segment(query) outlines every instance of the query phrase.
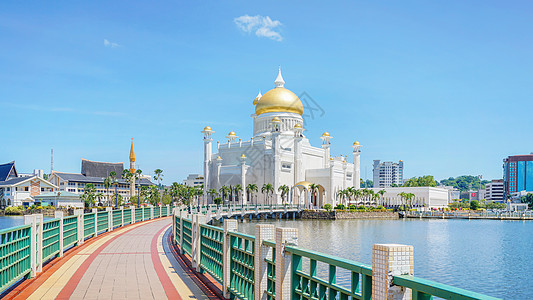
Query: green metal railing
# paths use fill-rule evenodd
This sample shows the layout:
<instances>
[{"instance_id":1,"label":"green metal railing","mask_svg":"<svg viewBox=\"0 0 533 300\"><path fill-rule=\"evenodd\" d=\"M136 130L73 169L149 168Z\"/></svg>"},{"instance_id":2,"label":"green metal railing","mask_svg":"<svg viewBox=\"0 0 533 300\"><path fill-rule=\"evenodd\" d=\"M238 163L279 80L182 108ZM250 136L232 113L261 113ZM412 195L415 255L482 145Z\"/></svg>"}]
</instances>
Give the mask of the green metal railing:
<instances>
[{"instance_id":1,"label":"green metal railing","mask_svg":"<svg viewBox=\"0 0 533 300\"><path fill-rule=\"evenodd\" d=\"M178 245L181 247L182 247L181 242L181 238L182 232L181 234L180 218L175 216L173 216L174 220L175 235L174 239L177 245Z\"/></svg>"},{"instance_id":2,"label":"green metal railing","mask_svg":"<svg viewBox=\"0 0 533 300\"><path fill-rule=\"evenodd\" d=\"M145 207L143 208L144 210L144 217L143 221L145 220L149 220L150 218L151 211L149 207Z\"/></svg>"},{"instance_id":3,"label":"green metal railing","mask_svg":"<svg viewBox=\"0 0 533 300\"><path fill-rule=\"evenodd\" d=\"M221 228L209 225L202 224L200 225L201 231L201 250L200 248L201 256L201 267L215 279L221 283L222 283L223 279L223 267L222 263L223 257L223 231Z\"/></svg>"},{"instance_id":4,"label":"green metal railing","mask_svg":"<svg viewBox=\"0 0 533 300\"><path fill-rule=\"evenodd\" d=\"M42 260L46 261L55 256L59 254L60 250L60 219L52 219L54 220L47 221L43 223L42 251Z\"/></svg>"},{"instance_id":5,"label":"green metal railing","mask_svg":"<svg viewBox=\"0 0 533 300\"><path fill-rule=\"evenodd\" d=\"M276 250L276 246L275 242L265 240L264 242L263 240L263 245L267 246L272 248L272 259L265 258L265 260L264 260L267 264L267 286L265 292L267 300L271 300L275 299L275 268L276 256L275 252Z\"/></svg>"},{"instance_id":6,"label":"green metal railing","mask_svg":"<svg viewBox=\"0 0 533 300\"><path fill-rule=\"evenodd\" d=\"M142 218L143 212L143 208L141 207L139 208L135 208L135 222L140 222Z\"/></svg>"},{"instance_id":7,"label":"green metal railing","mask_svg":"<svg viewBox=\"0 0 533 300\"><path fill-rule=\"evenodd\" d=\"M63 222L63 244L64 248L66 248L71 246L77 244L78 236L78 227L77 216L70 216L68 217L64 217Z\"/></svg>"},{"instance_id":8,"label":"green metal railing","mask_svg":"<svg viewBox=\"0 0 533 300\"><path fill-rule=\"evenodd\" d=\"M182 220L183 224L183 232L180 233L183 235L182 241L183 239L183 244L182 246L186 254L192 255L192 221L188 219L185 218Z\"/></svg>"},{"instance_id":9,"label":"green metal railing","mask_svg":"<svg viewBox=\"0 0 533 300\"><path fill-rule=\"evenodd\" d=\"M109 223L109 213L106 211L100 211L102 212L97 212L97 232L99 233L103 232L108 231Z\"/></svg>"},{"instance_id":10,"label":"green metal railing","mask_svg":"<svg viewBox=\"0 0 533 300\"><path fill-rule=\"evenodd\" d=\"M229 232L230 240L230 252L231 266L229 290L235 297L242 299L254 299L254 284L255 280L254 269L254 248L255 238L256 237L237 232Z\"/></svg>"},{"instance_id":11,"label":"green metal railing","mask_svg":"<svg viewBox=\"0 0 533 300\"><path fill-rule=\"evenodd\" d=\"M3 291L19 280L29 275L31 271L30 251L31 247L31 225L26 225L2 230L0 232L0 291Z\"/></svg>"},{"instance_id":12,"label":"green metal railing","mask_svg":"<svg viewBox=\"0 0 533 300\"><path fill-rule=\"evenodd\" d=\"M132 215L131 209L125 209L123 212L124 217L123 215L124 224L129 224L131 223Z\"/></svg>"},{"instance_id":13,"label":"green metal railing","mask_svg":"<svg viewBox=\"0 0 533 300\"><path fill-rule=\"evenodd\" d=\"M84 220L83 229L84 234L84 238L88 238L89 237L94 236L95 232L95 225L96 227L95 220L95 213L87 213L83 215Z\"/></svg>"},{"instance_id":14,"label":"green metal railing","mask_svg":"<svg viewBox=\"0 0 533 300\"><path fill-rule=\"evenodd\" d=\"M153 208L154 214L154 218L159 218L161 215L161 207L158 206Z\"/></svg>"},{"instance_id":15,"label":"green metal railing","mask_svg":"<svg viewBox=\"0 0 533 300\"><path fill-rule=\"evenodd\" d=\"M120 226L122 226L122 216L124 211L122 210L113 210L112 213L112 222L113 228Z\"/></svg>"}]
</instances>

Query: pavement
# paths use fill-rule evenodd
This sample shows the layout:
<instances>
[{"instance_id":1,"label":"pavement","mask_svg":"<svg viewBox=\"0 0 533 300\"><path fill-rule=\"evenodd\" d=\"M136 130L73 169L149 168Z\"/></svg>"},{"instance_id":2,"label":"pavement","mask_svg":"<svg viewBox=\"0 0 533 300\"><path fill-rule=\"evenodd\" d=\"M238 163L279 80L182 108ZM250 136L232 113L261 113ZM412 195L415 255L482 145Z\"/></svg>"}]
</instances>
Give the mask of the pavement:
<instances>
[{"instance_id":1,"label":"pavement","mask_svg":"<svg viewBox=\"0 0 533 300\"><path fill-rule=\"evenodd\" d=\"M164 218L139 223L116 229L99 237L88 240L81 246L68 251L63 258L54 260L35 278L24 282L7 295L7 299L219 299L202 284L180 259L173 255L167 241L171 232L171 218Z\"/></svg>"}]
</instances>

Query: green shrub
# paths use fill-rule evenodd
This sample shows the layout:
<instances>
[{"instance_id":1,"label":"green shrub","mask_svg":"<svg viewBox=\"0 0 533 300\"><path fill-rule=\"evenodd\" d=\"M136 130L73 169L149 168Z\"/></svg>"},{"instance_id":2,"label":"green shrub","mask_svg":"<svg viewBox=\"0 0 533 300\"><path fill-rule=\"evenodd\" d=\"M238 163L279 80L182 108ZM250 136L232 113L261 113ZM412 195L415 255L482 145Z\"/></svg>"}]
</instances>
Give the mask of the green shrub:
<instances>
[{"instance_id":1,"label":"green shrub","mask_svg":"<svg viewBox=\"0 0 533 300\"><path fill-rule=\"evenodd\" d=\"M352 205L349 205L349 209L352 210L356 210L357 208L354 204L350 204Z\"/></svg>"},{"instance_id":2,"label":"green shrub","mask_svg":"<svg viewBox=\"0 0 533 300\"><path fill-rule=\"evenodd\" d=\"M365 206L361 205L356 208L359 210L365 211L366 210Z\"/></svg>"},{"instance_id":3,"label":"green shrub","mask_svg":"<svg viewBox=\"0 0 533 300\"><path fill-rule=\"evenodd\" d=\"M44 208L41 206L37 206L38 207L34 208L40 210Z\"/></svg>"},{"instance_id":4,"label":"green shrub","mask_svg":"<svg viewBox=\"0 0 533 300\"><path fill-rule=\"evenodd\" d=\"M335 207L336 210L344 210L345 208L346 207L342 204L337 204Z\"/></svg>"},{"instance_id":5,"label":"green shrub","mask_svg":"<svg viewBox=\"0 0 533 300\"><path fill-rule=\"evenodd\" d=\"M324 205L323 208L324 209L328 211L331 211L332 207L332 205L328 203Z\"/></svg>"},{"instance_id":6,"label":"green shrub","mask_svg":"<svg viewBox=\"0 0 533 300\"><path fill-rule=\"evenodd\" d=\"M7 207L5 210L5 214L12 215L16 215L21 213L21 210L17 207Z\"/></svg>"}]
</instances>

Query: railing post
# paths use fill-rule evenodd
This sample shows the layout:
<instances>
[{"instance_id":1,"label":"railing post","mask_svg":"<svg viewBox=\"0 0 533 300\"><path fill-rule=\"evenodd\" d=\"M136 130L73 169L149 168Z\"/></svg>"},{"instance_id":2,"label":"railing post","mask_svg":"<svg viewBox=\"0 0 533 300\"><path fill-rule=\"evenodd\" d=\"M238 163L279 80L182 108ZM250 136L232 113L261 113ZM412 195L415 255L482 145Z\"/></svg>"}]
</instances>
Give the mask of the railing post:
<instances>
[{"instance_id":1,"label":"railing post","mask_svg":"<svg viewBox=\"0 0 533 300\"><path fill-rule=\"evenodd\" d=\"M154 206L152 205L150 205L150 218L151 220L154 219Z\"/></svg>"},{"instance_id":2,"label":"railing post","mask_svg":"<svg viewBox=\"0 0 533 300\"><path fill-rule=\"evenodd\" d=\"M290 253L285 252L285 245L292 245L297 246L298 242L298 229L294 228L276 228L275 238L276 244L275 281L275 294L277 299L291 299L291 270L292 258Z\"/></svg>"},{"instance_id":3,"label":"railing post","mask_svg":"<svg viewBox=\"0 0 533 300\"><path fill-rule=\"evenodd\" d=\"M192 256L193 262L193 268L195 268L197 272L201 272L201 229L200 225L205 223L205 216L201 214L198 214L193 216L194 221L193 222L193 241L192 245L193 249L192 248L193 258Z\"/></svg>"},{"instance_id":4,"label":"railing post","mask_svg":"<svg viewBox=\"0 0 533 300\"><path fill-rule=\"evenodd\" d=\"M229 232L236 231L237 229L237 220L225 219L223 224L224 228L223 243L223 294L224 298L229 299L230 297L229 288L230 284L231 264L231 244Z\"/></svg>"},{"instance_id":5,"label":"railing post","mask_svg":"<svg viewBox=\"0 0 533 300\"><path fill-rule=\"evenodd\" d=\"M145 210L143 206L141 210L142 214L141 217L141 221L144 221L145 215L144 217L145 214Z\"/></svg>"},{"instance_id":6,"label":"railing post","mask_svg":"<svg viewBox=\"0 0 533 300\"><path fill-rule=\"evenodd\" d=\"M274 233L275 229L274 225L266 224L257 224L255 228L254 259L254 274L255 282L254 289L255 300L266 299L266 295L264 295L264 292L267 288L267 268L268 266L264 259L272 260L273 251L271 247L267 247L262 245L263 240L274 240Z\"/></svg>"},{"instance_id":7,"label":"railing post","mask_svg":"<svg viewBox=\"0 0 533 300\"><path fill-rule=\"evenodd\" d=\"M25 224L31 224L31 236L30 240L31 244L30 249L31 255L30 253L31 271L31 277L35 277L37 273L42 271L42 247L43 225L43 214L33 214L24 216Z\"/></svg>"},{"instance_id":8,"label":"railing post","mask_svg":"<svg viewBox=\"0 0 533 300\"><path fill-rule=\"evenodd\" d=\"M180 242L179 240L180 250L181 254L184 254L183 243L183 219L186 215L186 213L180 210L179 212L180 218L179 227L180 225Z\"/></svg>"},{"instance_id":9,"label":"railing post","mask_svg":"<svg viewBox=\"0 0 533 300\"><path fill-rule=\"evenodd\" d=\"M63 211L55 211L54 213L54 217L59 219L59 257L63 257L64 245L63 241L64 237L64 225L63 223L64 215Z\"/></svg>"},{"instance_id":10,"label":"railing post","mask_svg":"<svg viewBox=\"0 0 533 300\"><path fill-rule=\"evenodd\" d=\"M97 215L98 217L98 212L97 208L93 208L92 211L94 214L94 237L97 237L98 231L98 220Z\"/></svg>"},{"instance_id":11,"label":"railing post","mask_svg":"<svg viewBox=\"0 0 533 300\"><path fill-rule=\"evenodd\" d=\"M131 213L131 217L130 224L134 224L135 222L135 208L134 206L130 206Z\"/></svg>"},{"instance_id":12,"label":"railing post","mask_svg":"<svg viewBox=\"0 0 533 300\"><path fill-rule=\"evenodd\" d=\"M176 218L178 215L177 210L174 210L172 216L172 239L174 242L174 244L177 244L176 237Z\"/></svg>"},{"instance_id":13,"label":"railing post","mask_svg":"<svg viewBox=\"0 0 533 300\"><path fill-rule=\"evenodd\" d=\"M77 230L78 228L77 235L77 245L80 245L84 243L84 210L82 209L75 209L73 214L77 216Z\"/></svg>"},{"instance_id":14,"label":"railing post","mask_svg":"<svg viewBox=\"0 0 533 300\"><path fill-rule=\"evenodd\" d=\"M372 299L411 299L412 295L412 291L404 287L393 285L393 276L404 275L414 275L414 265L413 246L394 244L373 244L372 287Z\"/></svg>"},{"instance_id":15,"label":"railing post","mask_svg":"<svg viewBox=\"0 0 533 300\"><path fill-rule=\"evenodd\" d=\"M113 229L113 211L112 207L106 207L106 211L108 212L108 232L112 231Z\"/></svg>"}]
</instances>

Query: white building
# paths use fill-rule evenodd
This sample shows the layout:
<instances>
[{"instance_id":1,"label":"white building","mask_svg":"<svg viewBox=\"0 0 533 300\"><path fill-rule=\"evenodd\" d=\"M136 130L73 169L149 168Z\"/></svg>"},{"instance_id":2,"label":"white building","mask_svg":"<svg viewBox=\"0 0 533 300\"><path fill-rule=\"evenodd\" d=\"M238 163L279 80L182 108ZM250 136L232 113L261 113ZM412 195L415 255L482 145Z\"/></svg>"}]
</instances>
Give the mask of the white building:
<instances>
[{"instance_id":1,"label":"white building","mask_svg":"<svg viewBox=\"0 0 533 300\"><path fill-rule=\"evenodd\" d=\"M352 162L348 162L347 156L331 157L330 150L332 137L327 131L321 135L322 143L321 147L312 146L304 133L302 116L304 108L298 96L284 87L285 83L279 70L274 87L263 95L260 94L254 99L255 113L251 115L253 126L253 136L250 140L242 141L233 130L226 137L228 142L218 143L213 154L212 137L214 131L208 126L204 128L204 168L205 190L214 189L218 191L221 186L240 185L244 188L239 198L247 202L246 185L252 183L257 185L259 191L253 201L261 203L283 203L279 186L286 185L291 188L288 198L292 203L310 203L310 192L312 185L317 185L317 195L312 204L321 207L326 203L335 204L337 191L352 186L360 188L360 144L356 141L352 147ZM261 191L263 184L272 184L274 192L269 200Z\"/></svg>"},{"instance_id":2,"label":"white building","mask_svg":"<svg viewBox=\"0 0 533 300\"><path fill-rule=\"evenodd\" d=\"M461 193L458 189L452 186L446 186L440 185L442 186L438 186L438 188L446 189L448 192L448 202L451 203L455 200L461 199L460 197L460 193Z\"/></svg>"},{"instance_id":3,"label":"white building","mask_svg":"<svg viewBox=\"0 0 533 300\"><path fill-rule=\"evenodd\" d=\"M74 193L63 191L55 191L53 192L45 193L34 197L35 202L40 202L42 206L46 205L53 206L57 208L62 207L68 208L71 207L80 208L84 208L84 202L80 199L80 195Z\"/></svg>"},{"instance_id":4,"label":"white building","mask_svg":"<svg viewBox=\"0 0 533 300\"><path fill-rule=\"evenodd\" d=\"M373 186L376 188L381 188L390 187L394 184L397 185L401 185L404 183L403 178L403 172L404 164L401 159L398 163L390 162L380 162L380 160L374 160L373 165Z\"/></svg>"},{"instance_id":5,"label":"white building","mask_svg":"<svg viewBox=\"0 0 533 300\"><path fill-rule=\"evenodd\" d=\"M440 208L444 208L448 206L449 193L447 189L436 187L391 187L387 188L373 188L372 191L377 192L385 189L385 193L380 203L390 207L391 206L397 206L404 205L405 201L398 195L402 192L415 194L411 204L415 208L423 209Z\"/></svg>"},{"instance_id":6,"label":"white building","mask_svg":"<svg viewBox=\"0 0 533 300\"><path fill-rule=\"evenodd\" d=\"M0 165L0 206L4 207L8 206L31 205L34 203L33 197L41 194L42 193L55 191L59 187L36 175L24 176L19 176L15 166L15 161Z\"/></svg>"},{"instance_id":7,"label":"white building","mask_svg":"<svg viewBox=\"0 0 533 300\"><path fill-rule=\"evenodd\" d=\"M486 191L485 195L485 199L490 201L503 202L504 200L504 183L503 179L499 179L497 180L493 180L489 183L486 186L485 191Z\"/></svg>"},{"instance_id":8,"label":"white building","mask_svg":"<svg viewBox=\"0 0 533 300\"><path fill-rule=\"evenodd\" d=\"M198 174L189 174L186 179L185 179L181 182L185 185L190 186L200 186L204 184L204 179L202 175Z\"/></svg>"}]
</instances>

